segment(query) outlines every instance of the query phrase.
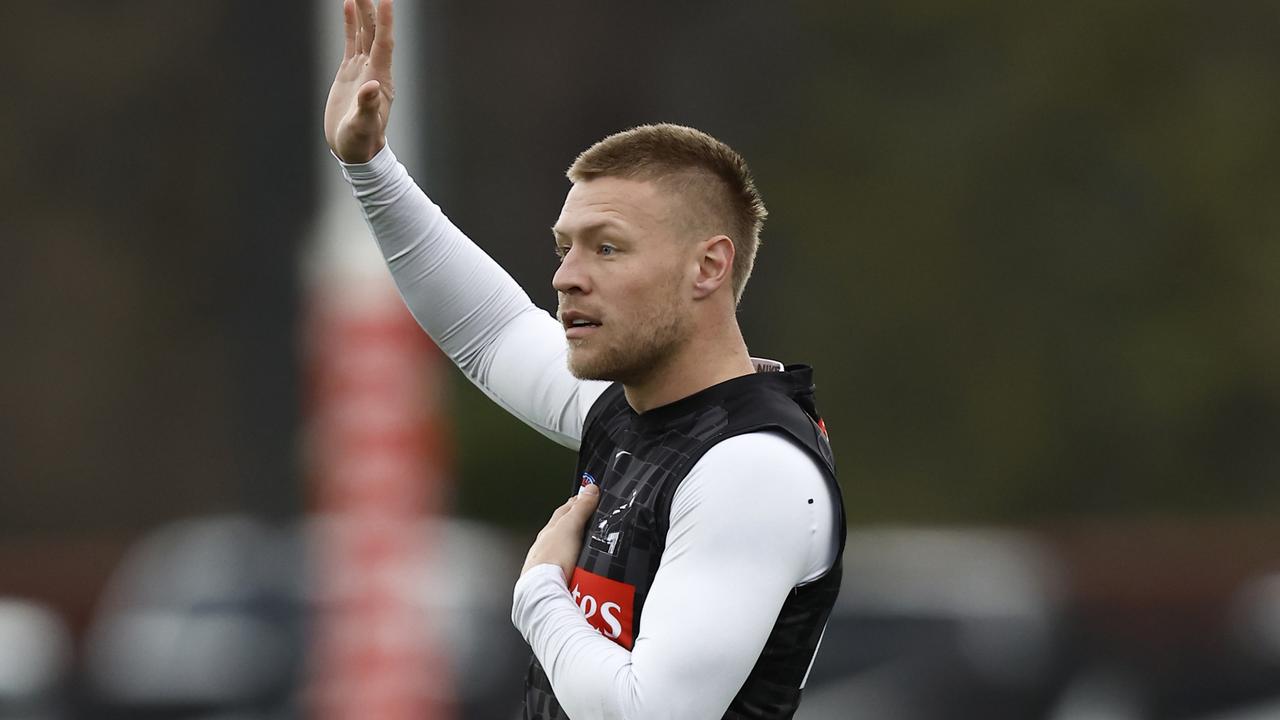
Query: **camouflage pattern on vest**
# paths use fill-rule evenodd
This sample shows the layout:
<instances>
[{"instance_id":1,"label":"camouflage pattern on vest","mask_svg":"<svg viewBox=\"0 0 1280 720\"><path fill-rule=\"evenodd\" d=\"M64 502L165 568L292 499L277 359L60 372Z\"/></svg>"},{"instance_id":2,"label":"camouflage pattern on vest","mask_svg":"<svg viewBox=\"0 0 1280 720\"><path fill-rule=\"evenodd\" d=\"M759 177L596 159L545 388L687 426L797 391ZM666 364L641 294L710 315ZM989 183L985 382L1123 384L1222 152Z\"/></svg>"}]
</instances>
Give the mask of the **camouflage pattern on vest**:
<instances>
[{"instance_id":1,"label":"camouflage pattern on vest","mask_svg":"<svg viewBox=\"0 0 1280 720\"><path fill-rule=\"evenodd\" d=\"M607 637L630 650L641 625L645 600L665 547L671 501L677 487L700 457L717 443L729 437L762 430L778 432L811 454L824 470L837 502L841 502L829 443L814 404L811 369L794 365L781 372L763 372L730 380L639 416L630 408L618 383L611 386L594 404L586 420L574 487L586 482L596 483L602 492L598 508L588 527L570 589L589 622ZM830 572L789 594L759 659L725 714L731 720L790 718L798 707L801 687L839 589L845 532L843 507L840 503L840 551ZM549 680L535 657L526 680L524 717L528 720L556 720L567 717L557 701Z\"/></svg>"}]
</instances>

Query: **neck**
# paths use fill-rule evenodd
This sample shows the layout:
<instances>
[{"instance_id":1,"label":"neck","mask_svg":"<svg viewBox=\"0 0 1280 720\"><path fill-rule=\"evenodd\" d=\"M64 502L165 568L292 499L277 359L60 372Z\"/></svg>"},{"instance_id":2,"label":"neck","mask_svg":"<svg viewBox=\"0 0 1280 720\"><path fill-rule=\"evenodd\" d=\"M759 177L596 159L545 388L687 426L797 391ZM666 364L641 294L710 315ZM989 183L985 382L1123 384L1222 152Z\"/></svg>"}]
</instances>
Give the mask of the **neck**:
<instances>
[{"instance_id":1,"label":"neck","mask_svg":"<svg viewBox=\"0 0 1280 720\"><path fill-rule=\"evenodd\" d=\"M646 379L624 385L625 398L635 411L641 413L676 401L724 381L754 373L754 367L735 319L721 325L718 332L705 332L695 329L692 339Z\"/></svg>"}]
</instances>

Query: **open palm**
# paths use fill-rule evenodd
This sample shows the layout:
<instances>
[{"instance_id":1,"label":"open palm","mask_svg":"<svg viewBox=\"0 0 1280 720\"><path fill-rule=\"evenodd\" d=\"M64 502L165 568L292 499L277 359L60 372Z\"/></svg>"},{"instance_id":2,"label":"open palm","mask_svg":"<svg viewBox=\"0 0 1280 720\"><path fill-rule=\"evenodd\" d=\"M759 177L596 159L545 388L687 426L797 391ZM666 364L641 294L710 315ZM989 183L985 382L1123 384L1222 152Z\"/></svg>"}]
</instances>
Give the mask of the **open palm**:
<instances>
[{"instance_id":1,"label":"open palm","mask_svg":"<svg viewBox=\"0 0 1280 720\"><path fill-rule=\"evenodd\" d=\"M369 161L385 144L385 134L394 93L391 75L391 63L394 44L392 0L382 0L376 7L374 0L345 0L343 6L345 41L344 55L328 97L324 117L324 125L326 140L336 155L345 162L357 163Z\"/></svg>"}]
</instances>

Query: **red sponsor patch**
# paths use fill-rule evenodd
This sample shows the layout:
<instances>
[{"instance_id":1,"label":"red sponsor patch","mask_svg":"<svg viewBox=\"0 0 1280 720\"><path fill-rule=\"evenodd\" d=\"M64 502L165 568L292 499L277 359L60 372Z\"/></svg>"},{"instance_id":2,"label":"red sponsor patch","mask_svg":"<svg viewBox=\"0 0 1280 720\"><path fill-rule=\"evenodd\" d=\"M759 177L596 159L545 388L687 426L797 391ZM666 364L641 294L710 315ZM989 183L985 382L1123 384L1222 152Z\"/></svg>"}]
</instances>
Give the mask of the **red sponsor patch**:
<instances>
[{"instance_id":1,"label":"red sponsor patch","mask_svg":"<svg viewBox=\"0 0 1280 720\"><path fill-rule=\"evenodd\" d=\"M570 590L575 601L583 612L588 622L606 637L613 640L630 651L634 644L633 619L635 589L633 585L606 578L577 566L569 583Z\"/></svg>"}]
</instances>

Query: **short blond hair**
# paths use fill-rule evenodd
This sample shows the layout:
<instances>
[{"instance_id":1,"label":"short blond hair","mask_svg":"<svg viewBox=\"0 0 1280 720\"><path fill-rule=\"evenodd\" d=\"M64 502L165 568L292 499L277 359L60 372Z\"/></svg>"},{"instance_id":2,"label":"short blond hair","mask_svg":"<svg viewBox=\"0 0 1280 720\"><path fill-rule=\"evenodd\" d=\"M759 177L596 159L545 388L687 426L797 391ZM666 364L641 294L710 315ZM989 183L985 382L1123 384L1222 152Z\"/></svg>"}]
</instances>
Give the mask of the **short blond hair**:
<instances>
[{"instance_id":1,"label":"short blond hair","mask_svg":"<svg viewBox=\"0 0 1280 720\"><path fill-rule=\"evenodd\" d=\"M671 185L681 197L702 197L706 217L697 219L716 233L728 236L734 242L735 254L731 276L735 302L740 301L753 267L767 211L745 160L729 146L704 132L685 126L664 123L640 126L608 136L581 153L568 169L566 175L573 183L603 176L650 180Z\"/></svg>"}]
</instances>

